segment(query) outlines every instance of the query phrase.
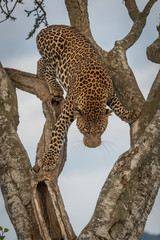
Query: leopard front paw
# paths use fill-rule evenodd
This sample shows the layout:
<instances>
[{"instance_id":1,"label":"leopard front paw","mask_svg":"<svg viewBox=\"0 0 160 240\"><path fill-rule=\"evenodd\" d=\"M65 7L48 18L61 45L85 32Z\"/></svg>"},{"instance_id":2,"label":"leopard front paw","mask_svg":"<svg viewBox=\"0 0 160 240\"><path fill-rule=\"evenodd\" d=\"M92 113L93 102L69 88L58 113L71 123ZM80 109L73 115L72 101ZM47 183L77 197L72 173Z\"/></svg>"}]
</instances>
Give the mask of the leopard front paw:
<instances>
[{"instance_id":1,"label":"leopard front paw","mask_svg":"<svg viewBox=\"0 0 160 240\"><path fill-rule=\"evenodd\" d=\"M50 156L49 154L45 153L42 158L37 160L35 166L33 168L34 171L37 172L41 169L45 171L50 171L54 170L56 166L56 162L54 158L55 157Z\"/></svg>"},{"instance_id":2,"label":"leopard front paw","mask_svg":"<svg viewBox=\"0 0 160 240\"><path fill-rule=\"evenodd\" d=\"M58 96L52 95L51 97L51 101L52 105L58 104L59 103L64 99L63 96Z\"/></svg>"},{"instance_id":3,"label":"leopard front paw","mask_svg":"<svg viewBox=\"0 0 160 240\"><path fill-rule=\"evenodd\" d=\"M55 89L54 90L52 93L55 97L63 97L64 92L62 88L60 87Z\"/></svg>"},{"instance_id":4,"label":"leopard front paw","mask_svg":"<svg viewBox=\"0 0 160 240\"><path fill-rule=\"evenodd\" d=\"M64 95L63 88L62 90L61 86L57 86L59 87L53 87L55 88L50 87L49 90L52 97L56 100L57 98L57 102L59 98L63 98L63 93Z\"/></svg>"},{"instance_id":5,"label":"leopard front paw","mask_svg":"<svg viewBox=\"0 0 160 240\"><path fill-rule=\"evenodd\" d=\"M140 108L136 108L131 111L130 112L128 119L128 123L132 123L136 121L139 117L141 113L141 109Z\"/></svg>"}]
</instances>

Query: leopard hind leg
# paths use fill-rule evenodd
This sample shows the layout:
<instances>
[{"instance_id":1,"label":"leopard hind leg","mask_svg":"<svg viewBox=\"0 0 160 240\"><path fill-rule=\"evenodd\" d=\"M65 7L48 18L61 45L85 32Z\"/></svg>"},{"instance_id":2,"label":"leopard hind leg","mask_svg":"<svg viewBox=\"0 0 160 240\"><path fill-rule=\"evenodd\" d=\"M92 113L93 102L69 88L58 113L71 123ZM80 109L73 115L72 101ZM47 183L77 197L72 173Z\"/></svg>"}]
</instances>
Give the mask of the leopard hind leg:
<instances>
[{"instance_id":1,"label":"leopard hind leg","mask_svg":"<svg viewBox=\"0 0 160 240\"><path fill-rule=\"evenodd\" d=\"M46 64L43 59L44 58L40 58L38 62L37 63L37 74L38 78L43 79L46 81L49 88L49 91L51 95L52 101L56 101L58 102L62 100L63 98L63 90L62 88L56 79L56 73L55 68L53 64Z\"/></svg>"}]
</instances>

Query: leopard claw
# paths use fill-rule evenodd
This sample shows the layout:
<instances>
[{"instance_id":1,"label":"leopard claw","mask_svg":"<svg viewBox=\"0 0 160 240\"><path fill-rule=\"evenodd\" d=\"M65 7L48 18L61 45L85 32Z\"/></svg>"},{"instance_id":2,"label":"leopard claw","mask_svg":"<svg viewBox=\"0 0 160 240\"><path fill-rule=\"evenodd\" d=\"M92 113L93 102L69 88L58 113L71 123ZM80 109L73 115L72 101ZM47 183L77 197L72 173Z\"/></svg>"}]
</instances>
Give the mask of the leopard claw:
<instances>
[{"instance_id":1,"label":"leopard claw","mask_svg":"<svg viewBox=\"0 0 160 240\"><path fill-rule=\"evenodd\" d=\"M136 108L132 110L131 113L128 123L129 122L130 124L136 121L139 117L141 113L141 109L140 108Z\"/></svg>"},{"instance_id":2,"label":"leopard claw","mask_svg":"<svg viewBox=\"0 0 160 240\"><path fill-rule=\"evenodd\" d=\"M45 171L53 171L55 169L56 165L57 164L53 161L47 159L43 157L42 158L37 160L35 166L32 168L35 173L39 172L41 169Z\"/></svg>"},{"instance_id":3,"label":"leopard claw","mask_svg":"<svg viewBox=\"0 0 160 240\"><path fill-rule=\"evenodd\" d=\"M57 164L45 164L47 165L43 165L42 168L44 171L53 171L55 169L56 165Z\"/></svg>"},{"instance_id":4,"label":"leopard claw","mask_svg":"<svg viewBox=\"0 0 160 240\"><path fill-rule=\"evenodd\" d=\"M63 96L53 96L52 94L51 104L54 105L59 103L64 99Z\"/></svg>"}]
</instances>

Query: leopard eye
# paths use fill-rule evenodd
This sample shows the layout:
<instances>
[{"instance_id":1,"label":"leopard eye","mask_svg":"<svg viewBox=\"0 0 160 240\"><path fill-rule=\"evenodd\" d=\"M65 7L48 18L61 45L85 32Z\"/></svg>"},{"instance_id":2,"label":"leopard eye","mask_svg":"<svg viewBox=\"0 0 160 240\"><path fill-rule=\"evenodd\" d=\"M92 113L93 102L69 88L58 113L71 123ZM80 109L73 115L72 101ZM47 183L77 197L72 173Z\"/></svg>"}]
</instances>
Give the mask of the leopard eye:
<instances>
[{"instance_id":1,"label":"leopard eye","mask_svg":"<svg viewBox=\"0 0 160 240\"><path fill-rule=\"evenodd\" d=\"M81 115L82 117L82 113L80 109L76 108L75 111L76 116L77 115Z\"/></svg>"},{"instance_id":2,"label":"leopard eye","mask_svg":"<svg viewBox=\"0 0 160 240\"><path fill-rule=\"evenodd\" d=\"M89 131L87 130L89 129L85 128L82 130L86 133Z\"/></svg>"},{"instance_id":3,"label":"leopard eye","mask_svg":"<svg viewBox=\"0 0 160 240\"><path fill-rule=\"evenodd\" d=\"M80 109L78 109L79 114L82 115L82 113Z\"/></svg>"},{"instance_id":4,"label":"leopard eye","mask_svg":"<svg viewBox=\"0 0 160 240\"><path fill-rule=\"evenodd\" d=\"M109 112L109 109L106 109L106 114L110 113Z\"/></svg>"}]
</instances>

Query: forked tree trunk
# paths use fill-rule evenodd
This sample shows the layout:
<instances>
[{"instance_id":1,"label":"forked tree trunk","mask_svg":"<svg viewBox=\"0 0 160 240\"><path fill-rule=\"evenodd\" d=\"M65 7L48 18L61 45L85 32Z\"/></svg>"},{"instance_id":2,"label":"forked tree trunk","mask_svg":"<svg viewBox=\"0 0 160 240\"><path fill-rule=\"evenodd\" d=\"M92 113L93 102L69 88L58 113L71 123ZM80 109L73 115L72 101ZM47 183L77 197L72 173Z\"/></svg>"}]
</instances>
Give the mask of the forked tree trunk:
<instances>
[{"instance_id":1,"label":"forked tree trunk","mask_svg":"<svg viewBox=\"0 0 160 240\"><path fill-rule=\"evenodd\" d=\"M75 236L64 207L62 198L57 183L57 179L63 168L66 158L66 151L67 137L60 155L59 163L54 172L45 172L41 171L37 174L32 171L29 159L25 150L17 135L18 117L17 101L16 96L15 87L34 94L41 99L46 120L43 133L37 149L37 158L41 157L48 145L51 134L51 129L55 123L63 103L51 105L49 93L45 81L39 79L33 74L27 73L13 69L4 69L0 66L0 161L0 183L7 211L14 226L19 240L40 239L70 240L74 239L81 240L140 240L143 233L147 218L151 210L160 185L160 71L157 75L146 101L138 87L136 80L132 71L128 64L126 56L126 50L134 44L141 34L146 23L146 19L152 7L156 0L149 0L142 12L139 12L138 8L134 0L126 0L124 1L130 17L133 21L133 27L127 36L122 40L115 42L115 45L110 52L106 52L99 47L93 39L90 29L88 17L87 4L87 0L65 0L71 23L90 39L101 55L107 68L109 69L115 88L119 97L125 106L131 108L136 105L143 110L139 118L131 127L131 148L118 159L108 177L100 193L94 213L90 221L78 237ZM160 64L160 59L156 49L160 49L159 37L148 49L147 54L149 59Z\"/></svg>"}]
</instances>

